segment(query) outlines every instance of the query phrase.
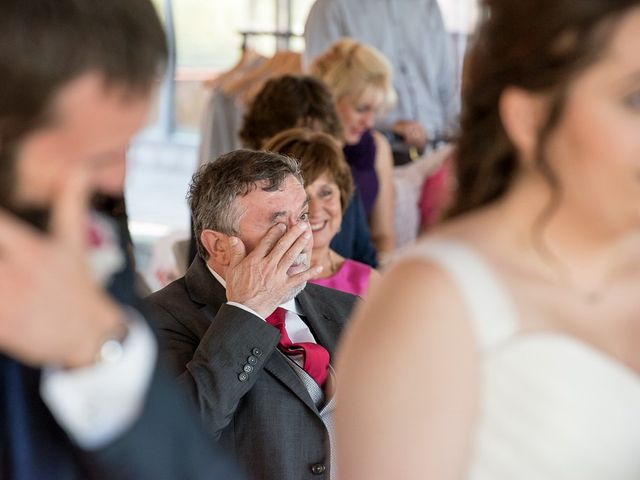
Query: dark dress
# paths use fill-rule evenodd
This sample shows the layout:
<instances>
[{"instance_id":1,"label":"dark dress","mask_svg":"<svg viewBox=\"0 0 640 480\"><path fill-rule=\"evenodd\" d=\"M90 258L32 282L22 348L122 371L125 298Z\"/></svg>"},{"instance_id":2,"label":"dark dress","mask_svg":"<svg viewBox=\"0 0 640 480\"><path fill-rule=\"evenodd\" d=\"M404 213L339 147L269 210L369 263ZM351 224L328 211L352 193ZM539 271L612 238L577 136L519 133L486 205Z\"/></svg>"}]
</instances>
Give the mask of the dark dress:
<instances>
[{"instance_id":1,"label":"dark dress","mask_svg":"<svg viewBox=\"0 0 640 480\"><path fill-rule=\"evenodd\" d=\"M330 248L345 258L354 260L368 265L375 269L378 266L376 250L371 238L369 228L362 203L356 187L356 189L343 215L340 231L332 239Z\"/></svg>"},{"instance_id":2,"label":"dark dress","mask_svg":"<svg viewBox=\"0 0 640 480\"><path fill-rule=\"evenodd\" d=\"M362 200L367 218L369 219L373 210L379 191L379 180L375 168L376 148L375 139L371 130L365 132L358 143L353 145L345 145L343 148L344 155L351 169L353 179Z\"/></svg>"}]
</instances>

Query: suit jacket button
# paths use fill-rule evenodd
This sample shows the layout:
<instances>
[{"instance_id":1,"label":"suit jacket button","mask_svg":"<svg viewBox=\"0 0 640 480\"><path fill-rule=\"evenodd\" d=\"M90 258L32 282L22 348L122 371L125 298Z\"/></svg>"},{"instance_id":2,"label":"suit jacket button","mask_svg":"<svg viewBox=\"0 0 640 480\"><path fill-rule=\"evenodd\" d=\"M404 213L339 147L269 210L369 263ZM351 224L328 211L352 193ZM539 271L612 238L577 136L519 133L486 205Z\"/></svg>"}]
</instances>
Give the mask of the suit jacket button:
<instances>
[{"instance_id":1,"label":"suit jacket button","mask_svg":"<svg viewBox=\"0 0 640 480\"><path fill-rule=\"evenodd\" d=\"M244 372L249 373L250 373L253 371L254 367L248 364L245 364L243 367Z\"/></svg>"},{"instance_id":2,"label":"suit jacket button","mask_svg":"<svg viewBox=\"0 0 640 480\"><path fill-rule=\"evenodd\" d=\"M256 347L252 349L252 354L256 357L260 357L262 354L262 350Z\"/></svg>"},{"instance_id":3,"label":"suit jacket button","mask_svg":"<svg viewBox=\"0 0 640 480\"><path fill-rule=\"evenodd\" d=\"M238 378L240 382L244 382L248 380L249 379L249 375L245 372L243 370L238 376Z\"/></svg>"},{"instance_id":4,"label":"suit jacket button","mask_svg":"<svg viewBox=\"0 0 640 480\"><path fill-rule=\"evenodd\" d=\"M247 358L247 362L250 366L251 365L255 366L258 362L257 358L254 356L252 355Z\"/></svg>"},{"instance_id":5,"label":"suit jacket button","mask_svg":"<svg viewBox=\"0 0 640 480\"><path fill-rule=\"evenodd\" d=\"M311 466L311 471L313 475L319 475L323 474L326 470L326 466L324 464L318 463Z\"/></svg>"}]
</instances>

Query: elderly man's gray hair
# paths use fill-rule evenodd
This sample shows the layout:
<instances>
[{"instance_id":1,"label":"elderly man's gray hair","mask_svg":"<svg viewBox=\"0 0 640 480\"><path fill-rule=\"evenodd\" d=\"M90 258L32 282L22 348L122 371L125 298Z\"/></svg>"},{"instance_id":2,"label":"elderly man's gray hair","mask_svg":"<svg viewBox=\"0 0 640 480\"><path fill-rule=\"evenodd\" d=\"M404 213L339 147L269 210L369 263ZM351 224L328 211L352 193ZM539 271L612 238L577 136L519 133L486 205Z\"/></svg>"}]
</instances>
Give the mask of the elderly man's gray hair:
<instances>
[{"instance_id":1,"label":"elderly man's gray hair","mask_svg":"<svg viewBox=\"0 0 640 480\"><path fill-rule=\"evenodd\" d=\"M187 197L191 211L199 256L206 260L208 254L201 241L200 237L203 230L208 229L235 236L239 235L239 214L236 199L245 195L257 188L270 192L280 189L288 176L292 175L304 185L300 169L295 159L275 153L241 149L225 154L208 164L202 166L193 176Z\"/></svg>"}]
</instances>

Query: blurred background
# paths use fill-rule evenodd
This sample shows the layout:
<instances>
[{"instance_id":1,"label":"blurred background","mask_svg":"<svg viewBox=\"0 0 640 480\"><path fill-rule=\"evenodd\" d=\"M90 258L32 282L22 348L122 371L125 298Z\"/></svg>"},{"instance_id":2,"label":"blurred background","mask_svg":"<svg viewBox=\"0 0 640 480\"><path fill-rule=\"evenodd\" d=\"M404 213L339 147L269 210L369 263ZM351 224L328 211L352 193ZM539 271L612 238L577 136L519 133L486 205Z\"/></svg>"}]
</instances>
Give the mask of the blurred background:
<instances>
[{"instance_id":1,"label":"blurred background","mask_svg":"<svg viewBox=\"0 0 640 480\"><path fill-rule=\"evenodd\" d=\"M172 52L169 67L147 126L130 146L126 197L130 228L134 242L138 268L152 289L157 289L176 275L175 258L172 252L174 243L189 236L189 215L185 197L187 185L198 164L198 150L200 142L200 126L211 91L210 84L217 76L231 68L240 60L244 46L268 57L282 50L302 52L304 48L303 32L306 19L314 0L153 0L166 27ZM452 44L456 63L460 69L467 38L476 23L477 9L474 0L438 0Z\"/></svg>"}]
</instances>

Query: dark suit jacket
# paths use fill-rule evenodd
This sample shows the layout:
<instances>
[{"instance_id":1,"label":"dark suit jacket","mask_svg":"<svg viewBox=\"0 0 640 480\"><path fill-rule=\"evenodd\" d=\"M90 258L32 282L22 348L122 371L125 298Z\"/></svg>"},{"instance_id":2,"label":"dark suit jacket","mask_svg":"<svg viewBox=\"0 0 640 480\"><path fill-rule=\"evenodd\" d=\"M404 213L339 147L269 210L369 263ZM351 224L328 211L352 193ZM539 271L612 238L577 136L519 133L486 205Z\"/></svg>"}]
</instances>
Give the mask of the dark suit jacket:
<instances>
[{"instance_id":1,"label":"dark suit jacket","mask_svg":"<svg viewBox=\"0 0 640 480\"><path fill-rule=\"evenodd\" d=\"M205 425L225 446L233 451L241 465L257 480L298 480L327 478L329 473L329 443L327 431L309 394L285 357L277 349L280 332L260 318L240 308L226 304L226 291L210 273L201 259L196 258L184 276L146 299L159 332L161 354L171 365L198 405ZM302 317L319 343L333 355L341 332L357 298L352 295L308 283L297 298ZM324 465L325 473L317 475L318 464ZM243 375L246 364L253 366L248 375ZM315 464L316 474L311 473Z\"/></svg>"},{"instance_id":2,"label":"dark suit jacket","mask_svg":"<svg viewBox=\"0 0 640 480\"><path fill-rule=\"evenodd\" d=\"M8 357L0 354L0 479L5 480L42 480L46 479L67 480L93 479L116 480L174 480L179 479L224 480L241 478L236 469L215 446L203 430L189 402L177 391L170 378L156 369L140 416L128 431L103 448L92 452L83 451L76 447L56 422L39 395L40 371L27 367ZM119 302L139 307L133 286L133 271L127 268L112 278L110 292Z\"/></svg>"},{"instance_id":3,"label":"dark suit jacket","mask_svg":"<svg viewBox=\"0 0 640 480\"><path fill-rule=\"evenodd\" d=\"M344 213L340 229L331 241L331 248L345 258L356 260L369 265L373 268L377 268L378 266L376 249L372 241L370 232L363 204L359 193L356 188L348 205Z\"/></svg>"}]
</instances>

